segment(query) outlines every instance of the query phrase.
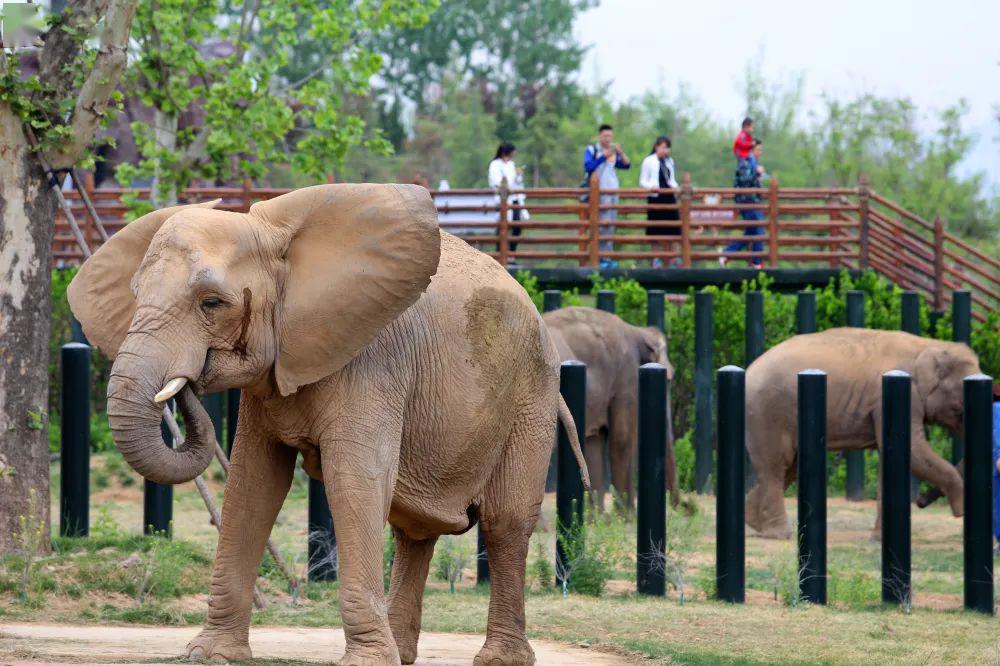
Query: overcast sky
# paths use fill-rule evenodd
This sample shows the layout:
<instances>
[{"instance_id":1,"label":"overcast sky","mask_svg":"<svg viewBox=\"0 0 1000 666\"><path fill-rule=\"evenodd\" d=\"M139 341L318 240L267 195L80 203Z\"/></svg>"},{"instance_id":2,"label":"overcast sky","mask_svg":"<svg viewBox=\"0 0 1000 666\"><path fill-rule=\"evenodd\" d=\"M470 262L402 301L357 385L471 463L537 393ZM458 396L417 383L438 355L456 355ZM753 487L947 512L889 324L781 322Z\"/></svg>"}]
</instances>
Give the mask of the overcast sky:
<instances>
[{"instance_id":1,"label":"overcast sky","mask_svg":"<svg viewBox=\"0 0 1000 666\"><path fill-rule=\"evenodd\" d=\"M720 120L732 123L735 131L743 111L740 83L746 62L761 56L765 75L770 80L786 80L801 72L805 77L805 106L815 106L822 92L852 96L868 91L883 96L907 96L917 104L931 128L931 114L964 96L971 106L965 125L979 140L965 167L987 171L992 184L1000 185L1000 127L995 118L1000 99L1000 0L950 0L942 3L923 0L841 0L832 4L807 0L765 0L741 2L733 0L602 0L600 6L581 15L576 29L581 42L592 46L582 71L583 83L591 88L596 80L612 81L612 95L619 100L662 87L675 92L678 82L687 82Z\"/></svg>"}]
</instances>

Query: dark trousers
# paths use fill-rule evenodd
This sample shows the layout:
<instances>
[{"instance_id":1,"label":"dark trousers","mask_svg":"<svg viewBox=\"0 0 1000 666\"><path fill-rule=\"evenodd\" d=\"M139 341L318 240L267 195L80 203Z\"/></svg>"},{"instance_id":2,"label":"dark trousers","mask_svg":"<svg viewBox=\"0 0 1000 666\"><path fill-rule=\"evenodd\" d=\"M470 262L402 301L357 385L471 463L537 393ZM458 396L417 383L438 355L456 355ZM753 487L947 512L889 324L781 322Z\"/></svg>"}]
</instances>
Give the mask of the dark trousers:
<instances>
[{"instance_id":1,"label":"dark trousers","mask_svg":"<svg viewBox=\"0 0 1000 666\"><path fill-rule=\"evenodd\" d=\"M741 251L748 247L753 252L763 252L763 242L757 242L735 241L724 248L724 252L732 252ZM743 220L763 221L764 217L764 211L760 210L741 210L741 216ZM759 226L745 227L742 233L744 237L760 236L765 234L764 228ZM751 266L761 266L763 262L762 258L757 257L750 259Z\"/></svg>"}]
</instances>

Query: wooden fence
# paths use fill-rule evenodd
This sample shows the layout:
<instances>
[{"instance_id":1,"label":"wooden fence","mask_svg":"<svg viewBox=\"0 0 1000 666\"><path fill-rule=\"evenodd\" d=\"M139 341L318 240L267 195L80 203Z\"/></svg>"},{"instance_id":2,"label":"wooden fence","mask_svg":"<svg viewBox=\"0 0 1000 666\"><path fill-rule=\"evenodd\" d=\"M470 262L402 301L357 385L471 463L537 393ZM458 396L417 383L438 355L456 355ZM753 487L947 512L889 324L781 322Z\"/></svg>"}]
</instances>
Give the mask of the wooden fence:
<instances>
[{"instance_id":1,"label":"wooden fence","mask_svg":"<svg viewBox=\"0 0 1000 666\"><path fill-rule=\"evenodd\" d=\"M442 226L503 263L528 267L597 266L608 260L631 265L696 268L717 267L722 256L733 266L758 259L768 268L832 267L873 268L903 288L922 291L934 309L944 310L954 289L970 289L977 319L1000 307L1000 261L945 231L940 218L930 223L869 189L863 178L855 188L781 188L773 177L767 189L693 188L686 173L680 188L657 191L675 196L676 204L651 204L647 199L651 192L641 189L601 190L593 177L588 188L550 188L507 190L500 197L490 189L433 190ZM242 187L191 188L181 195L182 202L222 198L221 209L245 212L253 201L273 198L289 190L276 188L254 188L248 180ZM127 208L122 202L123 195L148 198L148 190L90 189L96 210L110 234L124 226ZM83 258L64 219L57 219L52 254L57 266L76 264ZM101 242L76 192L66 194L92 248ZM676 211L677 220L647 221L650 210ZM744 240L761 244L756 252L749 246L725 252L726 244ZM736 202L737 195L758 194L760 202ZM762 211L762 220L741 219L748 210ZM746 228L757 227L760 235L743 237ZM618 213L615 221L601 219L611 211Z\"/></svg>"}]
</instances>

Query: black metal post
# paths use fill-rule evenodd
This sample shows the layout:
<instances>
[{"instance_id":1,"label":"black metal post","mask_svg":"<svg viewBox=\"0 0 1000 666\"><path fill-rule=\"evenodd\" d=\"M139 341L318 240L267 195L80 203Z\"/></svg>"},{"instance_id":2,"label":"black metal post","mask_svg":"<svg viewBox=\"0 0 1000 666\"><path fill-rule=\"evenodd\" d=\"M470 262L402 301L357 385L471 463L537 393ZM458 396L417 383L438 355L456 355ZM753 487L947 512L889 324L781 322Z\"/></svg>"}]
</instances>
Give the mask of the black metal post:
<instances>
[{"instance_id":1,"label":"black metal post","mask_svg":"<svg viewBox=\"0 0 1000 666\"><path fill-rule=\"evenodd\" d=\"M477 570L477 584L489 584L490 580L489 564L487 559L485 542L481 523L477 523L477 548L476 552Z\"/></svg>"},{"instance_id":2,"label":"black metal post","mask_svg":"<svg viewBox=\"0 0 1000 666\"><path fill-rule=\"evenodd\" d=\"M61 404L60 510L60 535L72 537L83 537L89 534L89 468L90 446L90 378L91 352L89 345L78 342L72 342L61 346L62 389Z\"/></svg>"},{"instance_id":3,"label":"black metal post","mask_svg":"<svg viewBox=\"0 0 1000 666\"><path fill-rule=\"evenodd\" d=\"M550 312L561 308L561 292L558 290L545 290L543 293L543 312Z\"/></svg>"},{"instance_id":4,"label":"black metal post","mask_svg":"<svg viewBox=\"0 0 1000 666\"><path fill-rule=\"evenodd\" d=\"M865 455L863 450L850 450L845 453L846 474L845 483L845 496L848 501L860 501L864 499L865 491ZM846 325L850 327L865 327L865 292L858 290L851 290L847 292L846 303Z\"/></svg>"},{"instance_id":5,"label":"black metal post","mask_svg":"<svg viewBox=\"0 0 1000 666\"><path fill-rule=\"evenodd\" d=\"M796 314L797 334L804 334L813 333L817 331L816 316L816 294L812 291L800 291L797 293Z\"/></svg>"},{"instance_id":6,"label":"black metal post","mask_svg":"<svg viewBox=\"0 0 1000 666\"><path fill-rule=\"evenodd\" d=\"M546 492L555 492L557 483L557 447L554 447L552 451L546 477ZM561 292L558 290L545 290L543 293L543 312L550 312L561 308Z\"/></svg>"},{"instance_id":7,"label":"black metal post","mask_svg":"<svg viewBox=\"0 0 1000 666\"><path fill-rule=\"evenodd\" d=\"M763 293L759 291L747 291L745 297L745 366L749 367L751 363L764 353L764 304Z\"/></svg>"},{"instance_id":8,"label":"black metal post","mask_svg":"<svg viewBox=\"0 0 1000 666\"><path fill-rule=\"evenodd\" d=\"M665 301L665 293L661 290L647 290L647 326L656 328L661 331L666 332Z\"/></svg>"},{"instance_id":9,"label":"black metal post","mask_svg":"<svg viewBox=\"0 0 1000 666\"><path fill-rule=\"evenodd\" d=\"M882 409L883 413L882 436L882 598L884 602L909 606L911 601L911 536L909 478L910 474L911 439L910 406L911 376L906 372L895 370L884 373L882 379Z\"/></svg>"},{"instance_id":10,"label":"black metal post","mask_svg":"<svg viewBox=\"0 0 1000 666\"><path fill-rule=\"evenodd\" d=\"M917 336L921 336L920 315L920 295L915 291L906 291L901 294L901 313L900 330ZM910 478L910 489L911 501L915 501L919 495L920 491L920 482L918 478L911 473Z\"/></svg>"},{"instance_id":11,"label":"black metal post","mask_svg":"<svg viewBox=\"0 0 1000 666\"><path fill-rule=\"evenodd\" d=\"M240 389L229 389L226 393L226 440L225 449L228 455L231 459L236 437L240 400Z\"/></svg>"},{"instance_id":12,"label":"black metal post","mask_svg":"<svg viewBox=\"0 0 1000 666\"><path fill-rule=\"evenodd\" d=\"M597 309L612 313L615 313L615 292L611 290L599 290L597 296L596 301Z\"/></svg>"},{"instance_id":13,"label":"black metal post","mask_svg":"<svg viewBox=\"0 0 1000 666\"><path fill-rule=\"evenodd\" d=\"M993 467L991 439L993 430L992 377L982 374L965 377L963 384L965 449L964 464L964 604L966 608L992 615L994 605L992 535L992 499Z\"/></svg>"},{"instance_id":14,"label":"black metal post","mask_svg":"<svg viewBox=\"0 0 1000 666\"><path fill-rule=\"evenodd\" d=\"M695 459L695 490L699 493L710 493L710 478L712 469L713 427L713 389L712 385L713 359L713 295L708 292L697 292L695 296L695 427L694 439Z\"/></svg>"},{"instance_id":15,"label":"black metal post","mask_svg":"<svg viewBox=\"0 0 1000 666\"><path fill-rule=\"evenodd\" d=\"M144 535L162 535L169 538L171 534L173 486L168 484L159 484L146 479L144 483L144 516L143 521ZM161 435L165 446L173 447L173 436L164 417L161 421ZM173 413L175 401L170 399L166 404Z\"/></svg>"},{"instance_id":16,"label":"black metal post","mask_svg":"<svg viewBox=\"0 0 1000 666\"><path fill-rule=\"evenodd\" d=\"M309 478L307 533L308 563L307 572L309 581L337 581L336 548L336 539L332 517L329 507L324 485L321 481Z\"/></svg>"},{"instance_id":17,"label":"black metal post","mask_svg":"<svg viewBox=\"0 0 1000 666\"><path fill-rule=\"evenodd\" d=\"M665 472L665 444L667 433L666 413L667 383L665 367L657 363L650 363L639 367L638 384L638 464L637 519L637 590L639 594L665 596L666 479Z\"/></svg>"},{"instance_id":18,"label":"black metal post","mask_svg":"<svg viewBox=\"0 0 1000 666\"><path fill-rule=\"evenodd\" d=\"M901 313L900 330L915 335L921 335L920 316L920 295L915 291L906 291L901 294Z\"/></svg>"},{"instance_id":19,"label":"black metal post","mask_svg":"<svg viewBox=\"0 0 1000 666\"><path fill-rule=\"evenodd\" d=\"M798 558L799 587L803 600L823 605L827 603L826 502L826 461L827 457L826 416L827 374L820 370L806 370L798 373Z\"/></svg>"},{"instance_id":20,"label":"black metal post","mask_svg":"<svg viewBox=\"0 0 1000 666\"><path fill-rule=\"evenodd\" d=\"M764 319L764 302L763 293L759 291L747 291L745 295L745 312L744 320L745 334L744 367L748 368L756 359L764 353L765 342ZM745 450L745 491L755 485L757 481L754 470L749 459L749 454Z\"/></svg>"},{"instance_id":21,"label":"black metal post","mask_svg":"<svg viewBox=\"0 0 1000 666\"><path fill-rule=\"evenodd\" d=\"M223 435L224 435L225 397L223 392L215 392L204 396L202 402L212 422L216 440L221 446L224 442Z\"/></svg>"},{"instance_id":22,"label":"black metal post","mask_svg":"<svg viewBox=\"0 0 1000 666\"><path fill-rule=\"evenodd\" d=\"M556 582L561 587L564 583L563 577L567 572L562 563L567 561L564 543L567 533L582 525L583 515L584 493L581 474L567 435L560 423L558 427L558 470L556 503L557 507ZM586 365L577 361L566 361L561 364L560 391L574 419L579 439L583 441L585 430L586 391Z\"/></svg>"},{"instance_id":23,"label":"black metal post","mask_svg":"<svg viewBox=\"0 0 1000 666\"><path fill-rule=\"evenodd\" d=\"M952 341L970 345L971 341L971 292L967 290L958 290L953 292L952 309ZM964 443L961 434L952 434L952 445L951 462L957 465L964 459Z\"/></svg>"},{"instance_id":24,"label":"black metal post","mask_svg":"<svg viewBox=\"0 0 1000 666\"><path fill-rule=\"evenodd\" d=\"M89 345L89 343L82 329L80 322L73 316L71 316L70 324L71 328L71 341L74 342Z\"/></svg>"},{"instance_id":25,"label":"black metal post","mask_svg":"<svg viewBox=\"0 0 1000 666\"><path fill-rule=\"evenodd\" d=\"M717 533L716 578L717 596L719 600L743 604L745 596L745 515L743 483L744 473L745 411L745 373L743 369L733 366L725 366L717 372L718 398L718 443L716 521Z\"/></svg>"}]
</instances>

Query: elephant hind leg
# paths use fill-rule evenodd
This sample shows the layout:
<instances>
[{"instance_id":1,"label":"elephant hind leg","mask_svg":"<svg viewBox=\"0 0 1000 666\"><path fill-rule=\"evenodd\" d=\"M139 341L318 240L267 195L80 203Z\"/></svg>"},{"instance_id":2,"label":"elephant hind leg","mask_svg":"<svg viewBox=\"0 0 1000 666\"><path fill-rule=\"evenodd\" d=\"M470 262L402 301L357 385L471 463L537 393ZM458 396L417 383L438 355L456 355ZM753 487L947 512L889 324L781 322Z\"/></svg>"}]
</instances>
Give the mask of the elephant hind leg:
<instances>
[{"instance_id":1,"label":"elephant hind leg","mask_svg":"<svg viewBox=\"0 0 1000 666\"><path fill-rule=\"evenodd\" d=\"M791 434L783 433L779 438L778 446L779 450L765 460L760 460L755 449L751 449L751 458L758 473L758 484L752 487L747 495L746 506L746 519L748 524L766 538L786 539L791 537L791 528L784 502L784 492L795 479L797 474L795 449L791 444Z\"/></svg>"},{"instance_id":2,"label":"elephant hind leg","mask_svg":"<svg viewBox=\"0 0 1000 666\"><path fill-rule=\"evenodd\" d=\"M636 425L637 412L635 403L627 403L623 400L612 403L608 442L611 473L613 487L617 491L616 500L617 504L616 509L627 516L635 511L635 496L632 479L633 475L633 463L636 453Z\"/></svg>"},{"instance_id":3,"label":"elephant hind leg","mask_svg":"<svg viewBox=\"0 0 1000 666\"><path fill-rule=\"evenodd\" d=\"M395 548L388 604L389 623L403 664L411 664L415 662L417 654L417 646L421 623L423 593L437 537L420 540L411 539L402 530L394 528Z\"/></svg>"},{"instance_id":4,"label":"elephant hind leg","mask_svg":"<svg viewBox=\"0 0 1000 666\"><path fill-rule=\"evenodd\" d=\"M480 517L490 570L491 590L486 642L473 663L477 666L527 666L536 662L525 632L524 595L525 567L531 533L538 517L543 496L546 467L555 425L555 409L543 410L536 404L521 410L503 455L492 477L485 487Z\"/></svg>"}]
</instances>

